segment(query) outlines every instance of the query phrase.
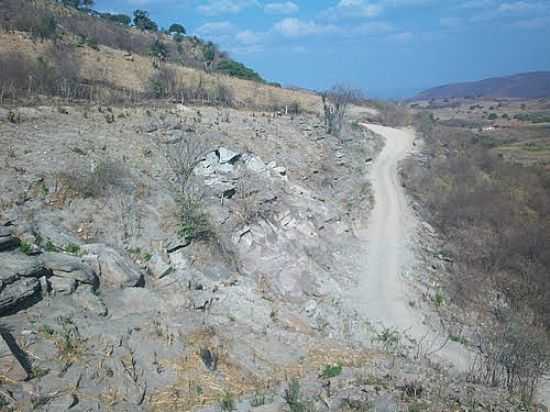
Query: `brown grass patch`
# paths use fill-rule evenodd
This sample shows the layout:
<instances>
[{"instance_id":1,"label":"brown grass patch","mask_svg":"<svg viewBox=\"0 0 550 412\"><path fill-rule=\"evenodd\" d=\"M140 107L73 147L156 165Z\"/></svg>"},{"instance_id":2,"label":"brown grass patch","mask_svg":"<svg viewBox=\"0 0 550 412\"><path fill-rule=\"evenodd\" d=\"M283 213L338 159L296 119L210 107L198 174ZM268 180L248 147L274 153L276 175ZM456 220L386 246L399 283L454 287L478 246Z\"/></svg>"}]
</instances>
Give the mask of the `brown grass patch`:
<instances>
[{"instance_id":1,"label":"brown grass patch","mask_svg":"<svg viewBox=\"0 0 550 412\"><path fill-rule=\"evenodd\" d=\"M150 400L153 411L190 411L201 406L216 404L229 392L236 399L245 395L273 390L279 385L295 378L302 378L308 374L317 375L325 365L338 363L345 367L357 368L364 367L383 355L357 350L334 343L329 343L316 346L309 350L305 358L298 362L286 365L276 365L269 361L267 355L263 355L252 348L255 363L264 365L253 370L231 355L231 341L212 328L206 328L195 331L185 339L191 349L189 353L176 360L166 360L162 362L163 366L174 368L177 372L178 378L175 384L153 394ZM198 352L205 346L218 354L218 362L216 371L212 372L207 369Z\"/></svg>"}]
</instances>

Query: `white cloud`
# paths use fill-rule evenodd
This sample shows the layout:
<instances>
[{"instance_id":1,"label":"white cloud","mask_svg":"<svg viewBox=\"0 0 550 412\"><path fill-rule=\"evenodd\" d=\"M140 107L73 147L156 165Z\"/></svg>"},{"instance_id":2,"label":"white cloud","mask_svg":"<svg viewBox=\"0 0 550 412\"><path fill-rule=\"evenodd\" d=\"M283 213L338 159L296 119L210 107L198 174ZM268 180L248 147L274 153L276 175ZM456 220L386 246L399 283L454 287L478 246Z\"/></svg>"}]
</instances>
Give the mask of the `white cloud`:
<instances>
[{"instance_id":1,"label":"white cloud","mask_svg":"<svg viewBox=\"0 0 550 412\"><path fill-rule=\"evenodd\" d=\"M212 22L206 23L199 27L196 31L199 34L203 36L214 36L212 37L224 36L233 34L237 32L237 28L231 23L227 21L222 21L220 22Z\"/></svg>"},{"instance_id":2,"label":"white cloud","mask_svg":"<svg viewBox=\"0 0 550 412\"><path fill-rule=\"evenodd\" d=\"M383 6L380 4L371 3L364 0L339 0L338 4L321 12L321 16L329 20L335 20L355 18L370 18L379 15L383 10Z\"/></svg>"},{"instance_id":3,"label":"white cloud","mask_svg":"<svg viewBox=\"0 0 550 412\"><path fill-rule=\"evenodd\" d=\"M291 1L276 3L269 3L264 6L264 11L269 14L296 14L299 10L299 6L295 3Z\"/></svg>"},{"instance_id":4,"label":"white cloud","mask_svg":"<svg viewBox=\"0 0 550 412\"><path fill-rule=\"evenodd\" d=\"M362 34L367 35L371 35L384 33L388 33L394 31L395 29L391 24L386 22L381 21L379 22L370 22L359 25L351 30L351 34L356 35L360 35Z\"/></svg>"},{"instance_id":5,"label":"white cloud","mask_svg":"<svg viewBox=\"0 0 550 412\"><path fill-rule=\"evenodd\" d=\"M337 27L333 25L320 24L312 21L303 21L296 18L286 18L274 24L274 30L286 37L302 37L340 31Z\"/></svg>"},{"instance_id":6,"label":"white cloud","mask_svg":"<svg viewBox=\"0 0 550 412\"><path fill-rule=\"evenodd\" d=\"M514 27L522 29L534 30L539 29L550 28L550 17L536 17L538 18L527 19L518 21L514 23Z\"/></svg>"},{"instance_id":7,"label":"white cloud","mask_svg":"<svg viewBox=\"0 0 550 412\"><path fill-rule=\"evenodd\" d=\"M259 6L258 0L208 0L206 3L198 7L197 9L200 14L211 16L226 14L236 14L247 8L255 6Z\"/></svg>"},{"instance_id":8,"label":"white cloud","mask_svg":"<svg viewBox=\"0 0 550 412\"><path fill-rule=\"evenodd\" d=\"M442 17L444 18L440 18L440 25L444 27L444 28L453 29L457 28L463 25L463 21L462 18L458 17Z\"/></svg>"},{"instance_id":9,"label":"white cloud","mask_svg":"<svg viewBox=\"0 0 550 412\"><path fill-rule=\"evenodd\" d=\"M501 4L498 8L498 11L503 12L509 12L513 13L522 12L530 10L533 6L533 5L523 1L519 1L517 2L509 3L505 3Z\"/></svg>"},{"instance_id":10,"label":"white cloud","mask_svg":"<svg viewBox=\"0 0 550 412\"><path fill-rule=\"evenodd\" d=\"M244 45L256 45L262 42L264 35L261 33L256 32L249 30L245 30L238 33L237 33L235 37L238 42Z\"/></svg>"},{"instance_id":11,"label":"white cloud","mask_svg":"<svg viewBox=\"0 0 550 412\"><path fill-rule=\"evenodd\" d=\"M400 32L388 36L387 39L389 40L398 42L403 43L409 42L413 38L413 34L410 32Z\"/></svg>"}]
</instances>

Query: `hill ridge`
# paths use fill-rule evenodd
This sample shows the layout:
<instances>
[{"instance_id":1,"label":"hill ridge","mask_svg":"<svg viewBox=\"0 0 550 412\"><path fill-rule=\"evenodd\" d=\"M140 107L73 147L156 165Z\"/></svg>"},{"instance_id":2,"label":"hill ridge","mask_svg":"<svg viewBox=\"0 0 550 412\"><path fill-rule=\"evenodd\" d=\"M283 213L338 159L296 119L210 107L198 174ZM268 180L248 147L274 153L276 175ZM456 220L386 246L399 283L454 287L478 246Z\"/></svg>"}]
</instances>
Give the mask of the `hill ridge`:
<instances>
[{"instance_id":1,"label":"hill ridge","mask_svg":"<svg viewBox=\"0 0 550 412\"><path fill-rule=\"evenodd\" d=\"M550 96L550 71L534 71L518 73L506 76L491 77L475 81L459 82L442 85L427 89L417 94L415 98L417 100L470 97L524 98L541 98Z\"/></svg>"}]
</instances>

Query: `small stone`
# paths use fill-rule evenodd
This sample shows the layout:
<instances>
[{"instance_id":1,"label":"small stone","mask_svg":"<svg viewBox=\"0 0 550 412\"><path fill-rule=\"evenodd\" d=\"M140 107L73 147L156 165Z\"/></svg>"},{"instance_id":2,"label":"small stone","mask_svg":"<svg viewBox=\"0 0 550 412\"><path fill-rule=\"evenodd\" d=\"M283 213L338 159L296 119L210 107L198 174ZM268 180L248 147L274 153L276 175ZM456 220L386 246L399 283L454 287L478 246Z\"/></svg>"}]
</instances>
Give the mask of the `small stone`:
<instances>
[{"instance_id":1,"label":"small stone","mask_svg":"<svg viewBox=\"0 0 550 412\"><path fill-rule=\"evenodd\" d=\"M52 291L56 294L67 295L71 294L76 290L77 286L77 282L73 279L54 276L49 279Z\"/></svg>"},{"instance_id":2,"label":"small stone","mask_svg":"<svg viewBox=\"0 0 550 412\"><path fill-rule=\"evenodd\" d=\"M163 278L163 277L168 275L173 269L173 267L163 259L163 257L158 254L154 254L149 261L147 265L149 272L154 278L159 279Z\"/></svg>"}]
</instances>

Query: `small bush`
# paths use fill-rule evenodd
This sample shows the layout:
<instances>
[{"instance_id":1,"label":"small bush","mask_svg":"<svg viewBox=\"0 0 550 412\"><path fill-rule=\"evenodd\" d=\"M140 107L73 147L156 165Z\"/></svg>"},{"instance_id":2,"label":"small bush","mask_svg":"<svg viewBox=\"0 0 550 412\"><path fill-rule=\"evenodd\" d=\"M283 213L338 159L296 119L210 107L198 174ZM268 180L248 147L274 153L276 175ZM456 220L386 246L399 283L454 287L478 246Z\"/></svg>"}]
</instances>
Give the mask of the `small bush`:
<instances>
[{"instance_id":1,"label":"small bush","mask_svg":"<svg viewBox=\"0 0 550 412\"><path fill-rule=\"evenodd\" d=\"M19 247L20 251L26 255L31 255L33 250L32 244L30 243L31 242L21 241L19 245Z\"/></svg>"},{"instance_id":2,"label":"small bush","mask_svg":"<svg viewBox=\"0 0 550 412\"><path fill-rule=\"evenodd\" d=\"M235 402L233 396L230 392L225 392L219 404L221 410L224 411L230 412L235 410Z\"/></svg>"},{"instance_id":3,"label":"small bush","mask_svg":"<svg viewBox=\"0 0 550 412\"><path fill-rule=\"evenodd\" d=\"M210 223L208 214L204 210L204 208L200 200L193 195L187 194L183 194L178 198L179 214L179 219L178 236L183 239L189 240L207 240L211 238L213 234L213 230Z\"/></svg>"},{"instance_id":4,"label":"small bush","mask_svg":"<svg viewBox=\"0 0 550 412\"><path fill-rule=\"evenodd\" d=\"M290 412L306 412L306 407L301 398L301 389L299 381L297 379L293 379L288 385L288 387L285 391L284 395L284 399L290 410Z\"/></svg>"},{"instance_id":5,"label":"small bush","mask_svg":"<svg viewBox=\"0 0 550 412\"><path fill-rule=\"evenodd\" d=\"M255 408L262 406L266 404L268 400L266 394L262 392L256 392L250 402L250 405Z\"/></svg>"},{"instance_id":6,"label":"small bush","mask_svg":"<svg viewBox=\"0 0 550 412\"><path fill-rule=\"evenodd\" d=\"M494 120L498 119L498 115L497 114L493 112L494 113L490 113L488 116L488 120Z\"/></svg>"},{"instance_id":7,"label":"small bush","mask_svg":"<svg viewBox=\"0 0 550 412\"><path fill-rule=\"evenodd\" d=\"M70 243L64 247L64 251L67 253L75 256L80 254L80 246L76 244Z\"/></svg>"},{"instance_id":8,"label":"small bush","mask_svg":"<svg viewBox=\"0 0 550 412\"><path fill-rule=\"evenodd\" d=\"M36 29L32 34L42 40L50 39L55 40L57 37L57 21L53 15L47 15L40 18L39 23Z\"/></svg>"},{"instance_id":9,"label":"small bush","mask_svg":"<svg viewBox=\"0 0 550 412\"><path fill-rule=\"evenodd\" d=\"M127 190L127 181L128 171L117 162L107 159L101 159L95 166L90 169L75 168L75 170L62 173L61 177L69 189L87 198L93 198L100 197L110 192L114 189Z\"/></svg>"},{"instance_id":10,"label":"small bush","mask_svg":"<svg viewBox=\"0 0 550 412\"><path fill-rule=\"evenodd\" d=\"M377 334L373 340L382 344L385 351L389 352L393 352L398 348L400 341L400 335L398 331L394 329L388 328L384 328L381 332Z\"/></svg>"},{"instance_id":11,"label":"small bush","mask_svg":"<svg viewBox=\"0 0 550 412\"><path fill-rule=\"evenodd\" d=\"M339 376L342 372L342 365L338 363L339 364L331 365L325 365L321 373L320 377L324 379L330 379Z\"/></svg>"}]
</instances>

